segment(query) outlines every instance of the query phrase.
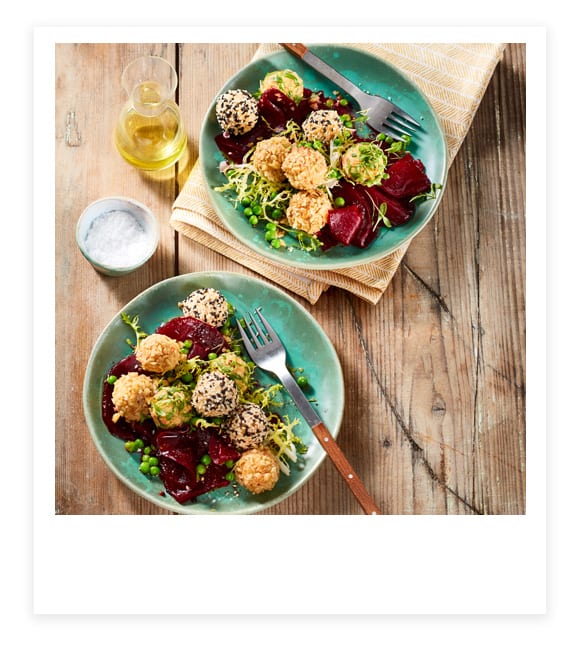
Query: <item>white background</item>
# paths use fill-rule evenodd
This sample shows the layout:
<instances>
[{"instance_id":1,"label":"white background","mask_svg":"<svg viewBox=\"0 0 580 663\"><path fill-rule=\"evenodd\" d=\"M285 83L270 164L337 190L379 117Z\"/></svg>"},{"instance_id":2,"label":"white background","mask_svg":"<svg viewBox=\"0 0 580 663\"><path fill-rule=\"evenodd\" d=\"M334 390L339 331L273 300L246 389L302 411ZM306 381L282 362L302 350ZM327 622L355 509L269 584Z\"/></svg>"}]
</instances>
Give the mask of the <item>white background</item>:
<instances>
[{"instance_id":1,"label":"white background","mask_svg":"<svg viewBox=\"0 0 580 663\"><path fill-rule=\"evenodd\" d=\"M14 204L4 210L4 246L17 260L5 260L3 336L10 343L5 377L4 478L7 527L3 537L4 590L1 595L6 652L15 644L17 661L57 656L62 661L131 661L140 658L227 660L341 660L366 661L380 659L462 661L559 660L569 644L577 622L577 518L572 511L578 454L575 389L566 377L577 373L568 349L575 347L574 302L567 293L567 270L577 262L576 172L566 155L576 155L575 107L567 97L577 86L566 51L577 39L559 13L531 20L497 2L485 3L488 17L442 14L442 3L413 3L412 17L396 17L391 5L352 7L353 17L333 5L332 15L299 2L278 9L280 18L246 10L238 3L220 3L221 13L201 18L204 8L192 2L188 14L172 4L163 19L156 18L155 8L138 12L128 3L98 3L108 18L81 17L78 4L51 3L41 19L35 11L2 27L6 53L2 113L9 125L2 181ZM53 290L54 134L54 42L89 41L94 26L124 26L120 38L106 29L112 41L131 41L129 26L145 26L136 41L527 41L528 126L527 177L527 311L528 513L521 517L250 517L236 518L58 517L54 516ZM268 602L255 589L253 565L275 581ZM134 560L150 560L160 582L147 587ZM60 27L74 27L74 37L63 38ZM193 573L186 577L182 565L189 556Z\"/></svg>"}]
</instances>

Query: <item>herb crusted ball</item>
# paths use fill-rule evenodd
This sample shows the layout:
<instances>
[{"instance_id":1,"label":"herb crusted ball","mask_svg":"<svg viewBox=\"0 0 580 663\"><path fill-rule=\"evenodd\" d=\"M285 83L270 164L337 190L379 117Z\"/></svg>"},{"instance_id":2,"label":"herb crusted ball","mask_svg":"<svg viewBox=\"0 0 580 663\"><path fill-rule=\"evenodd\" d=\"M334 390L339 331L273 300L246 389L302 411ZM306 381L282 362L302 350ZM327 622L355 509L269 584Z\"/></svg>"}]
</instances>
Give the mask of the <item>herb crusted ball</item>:
<instances>
[{"instance_id":1,"label":"herb crusted ball","mask_svg":"<svg viewBox=\"0 0 580 663\"><path fill-rule=\"evenodd\" d=\"M254 128L258 121L259 117L257 100L246 90L240 89L233 89L225 92L218 97L216 104L216 117L219 124L223 131L236 135L242 135Z\"/></svg>"}]
</instances>

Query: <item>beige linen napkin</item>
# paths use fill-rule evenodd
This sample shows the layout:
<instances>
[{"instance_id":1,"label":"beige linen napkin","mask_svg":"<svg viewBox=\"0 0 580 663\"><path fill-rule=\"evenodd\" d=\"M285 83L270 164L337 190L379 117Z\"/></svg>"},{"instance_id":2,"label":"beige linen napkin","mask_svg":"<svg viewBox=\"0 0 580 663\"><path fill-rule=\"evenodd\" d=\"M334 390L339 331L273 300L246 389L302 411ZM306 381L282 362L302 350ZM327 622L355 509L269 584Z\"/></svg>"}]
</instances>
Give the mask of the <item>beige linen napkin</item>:
<instances>
[{"instance_id":1,"label":"beige linen napkin","mask_svg":"<svg viewBox=\"0 0 580 663\"><path fill-rule=\"evenodd\" d=\"M378 302L392 279L410 243L386 257L363 266L333 270L307 270L283 266L260 256L238 241L224 226L210 204L199 161L193 169L174 203L170 223L180 233L224 255L313 303L331 286L345 289L373 304ZM410 78L428 98L438 116L447 140L450 165L467 133L496 66L502 56L505 44L473 43L449 44L380 44L345 44L364 50L394 65ZM276 44L262 44L254 55L255 59L282 49Z\"/></svg>"}]
</instances>

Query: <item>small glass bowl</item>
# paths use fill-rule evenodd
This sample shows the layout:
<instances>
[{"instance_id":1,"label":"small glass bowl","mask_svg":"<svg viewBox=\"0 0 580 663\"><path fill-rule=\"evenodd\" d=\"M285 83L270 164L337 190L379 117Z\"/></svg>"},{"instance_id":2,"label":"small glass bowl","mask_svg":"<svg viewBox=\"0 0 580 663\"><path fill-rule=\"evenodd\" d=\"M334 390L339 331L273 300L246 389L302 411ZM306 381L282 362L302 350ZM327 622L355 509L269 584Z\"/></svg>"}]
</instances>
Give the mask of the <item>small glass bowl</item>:
<instances>
[{"instance_id":1,"label":"small glass bowl","mask_svg":"<svg viewBox=\"0 0 580 663\"><path fill-rule=\"evenodd\" d=\"M76 228L76 239L79 250L89 263L99 272L108 276L121 276L131 273L145 264L153 255L158 245L160 233L158 221L150 210L140 202L126 197L107 197L96 200L86 207L79 217ZM104 235L107 246L95 246L95 233L99 233L100 223L108 223L107 227L101 226L100 230Z\"/></svg>"}]
</instances>

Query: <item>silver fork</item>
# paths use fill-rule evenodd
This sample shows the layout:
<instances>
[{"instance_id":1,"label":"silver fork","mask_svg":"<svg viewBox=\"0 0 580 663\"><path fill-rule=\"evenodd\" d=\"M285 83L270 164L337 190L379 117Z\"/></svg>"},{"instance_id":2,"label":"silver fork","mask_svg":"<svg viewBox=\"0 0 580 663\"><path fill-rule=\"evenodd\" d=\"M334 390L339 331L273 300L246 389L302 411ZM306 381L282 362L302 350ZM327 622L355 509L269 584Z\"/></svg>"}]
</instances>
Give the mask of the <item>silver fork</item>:
<instances>
[{"instance_id":1,"label":"silver fork","mask_svg":"<svg viewBox=\"0 0 580 663\"><path fill-rule=\"evenodd\" d=\"M245 347L252 361L259 367L277 377L286 389L318 440L350 488L367 515L380 515L379 509L327 428L302 391L286 365L287 358L286 351L279 337L261 313L261 308L256 308L254 317L251 313L244 317L244 325L237 319L237 323Z\"/></svg>"},{"instance_id":2,"label":"silver fork","mask_svg":"<svg viewBox=\"0 0 580 663\"><path fill-rule=\"evenodd\" d=\"M380 133L385 133L397 140L402 140L404 135L410 136L413 132L420 128L420 124L401 108L383 97L366 93L348 79L309 50L304 44L296 43L280 43L284 48L307 63L308 65L347 92L359 105L361 110L368 113L366 121L371 128Z\"/></svg>"}]
</instances>

